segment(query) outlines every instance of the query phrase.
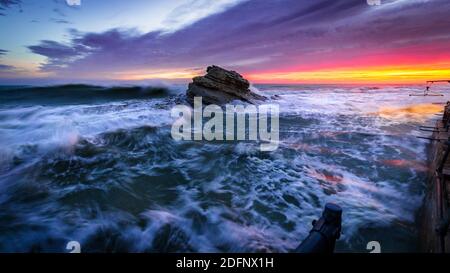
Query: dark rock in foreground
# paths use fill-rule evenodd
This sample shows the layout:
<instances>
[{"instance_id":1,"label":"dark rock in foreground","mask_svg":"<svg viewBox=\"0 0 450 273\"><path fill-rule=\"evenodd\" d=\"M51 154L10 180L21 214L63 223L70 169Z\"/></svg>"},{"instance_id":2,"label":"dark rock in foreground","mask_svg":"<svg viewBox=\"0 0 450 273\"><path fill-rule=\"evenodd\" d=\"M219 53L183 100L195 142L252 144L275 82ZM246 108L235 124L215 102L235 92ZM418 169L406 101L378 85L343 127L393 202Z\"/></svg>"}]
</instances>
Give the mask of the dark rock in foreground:
<instances>
[{"instance_id":1,"label":"dark rock in foreground","mask_svg":"<svg viewBox=\"0 0 450 273\"><path fill-rule=\"evenodd\" d=\"M235 100L240 100L254 104L265 100L266 98L249 90L250 85L249 82L238 73L234 71L229 71L217 66L209 66L207 69L207 74L203 76L194 77L192 83L190 83L186 93L189 101L193 104L194 97L202 97L203 104L217 104L219 105L228 103Z\"/></svg>"}]
</instances>

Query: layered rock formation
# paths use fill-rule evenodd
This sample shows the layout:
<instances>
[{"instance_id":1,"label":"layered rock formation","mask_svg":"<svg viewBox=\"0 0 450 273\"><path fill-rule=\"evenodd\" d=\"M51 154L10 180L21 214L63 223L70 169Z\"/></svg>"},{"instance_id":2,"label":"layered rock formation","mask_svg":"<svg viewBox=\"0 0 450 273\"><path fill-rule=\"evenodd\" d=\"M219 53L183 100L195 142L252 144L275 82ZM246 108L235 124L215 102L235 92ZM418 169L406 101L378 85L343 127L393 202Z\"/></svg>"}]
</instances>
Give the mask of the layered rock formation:
<instances>
[{"instance_id":1,"label":"layered rock formation","mask_svg":"<svg viewBox=\"0 0 450 273\"><path fill-rule=\"evenodd\" d=\"M266 98L249 90L250 85L248 81L242 77L238 72L226 70L220 67L212 65L207 68L207 74L203 76L194 77L192 83L190 83L186 93L189 101L193 102L194 97L201 97L204 104L217 104L219 105L228 103L235 100L240 100L254 104L264 101Z\"/></svg>"}]
</instances>

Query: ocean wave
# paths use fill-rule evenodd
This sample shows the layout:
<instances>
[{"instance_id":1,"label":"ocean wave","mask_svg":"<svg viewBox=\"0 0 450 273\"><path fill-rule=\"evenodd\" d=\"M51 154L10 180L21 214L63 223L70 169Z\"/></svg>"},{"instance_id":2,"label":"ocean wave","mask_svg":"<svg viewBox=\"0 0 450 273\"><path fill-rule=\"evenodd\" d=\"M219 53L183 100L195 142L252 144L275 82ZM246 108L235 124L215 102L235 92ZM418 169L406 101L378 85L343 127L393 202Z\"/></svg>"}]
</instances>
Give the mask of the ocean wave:
<instances>
[{"instance_id":1,"label":"ocean wave","mask_svg":"<svg viewBox=\"0 0 450 273\"><path fill-rule=\"evenodd\" d=\"M422 199L426 174L426 143L415 137L417 123L432 119L432 112L418 110L421 119L408 115L387 115L385 109L407 110L436 99L425 98L425 102L407 96L411 88L370 88L348 93L326 87L310 90L272 86L259 88L261 93L280 95L272 101L280 105L280 145L278 150L268 153L261 152L256 142L226 142L174 141L170 135L170 108L178 102L178 92L139 99L127 94L125 99L96 103L48 105L44 104L6 106L0 110L0 158L2 165L0 174L0 251L65 251L65 242L76 240L81 243L83 252L121 251L143 252L287 252L293 250L308 233L313 219L317 218L326 202L336 202L344 208L343 235L337 246L338 251L365 251L365 242L381 234L393 239L396 245L384 247L386 251L398 249L415 251L415 214ZM67 93L84 86L68 87Z\"/></svg>"},{"instance_id":2,"label":"ocean wave","mask_svg":"<svg viewBox=\"0 0 450 273\"><path fill-rule=\"evenodd\" d=\"M177 89L169 87L152 87L130 86L115 86L109 87L90 85L73 84L69 85L45 86L39 87L29 86L13 86L6 88L0 89L0 105L4 107L6 105L63 105L84 104L103 103L113 101L134 100L166 97L180 93Z\"/></svg>"}]
</instances>

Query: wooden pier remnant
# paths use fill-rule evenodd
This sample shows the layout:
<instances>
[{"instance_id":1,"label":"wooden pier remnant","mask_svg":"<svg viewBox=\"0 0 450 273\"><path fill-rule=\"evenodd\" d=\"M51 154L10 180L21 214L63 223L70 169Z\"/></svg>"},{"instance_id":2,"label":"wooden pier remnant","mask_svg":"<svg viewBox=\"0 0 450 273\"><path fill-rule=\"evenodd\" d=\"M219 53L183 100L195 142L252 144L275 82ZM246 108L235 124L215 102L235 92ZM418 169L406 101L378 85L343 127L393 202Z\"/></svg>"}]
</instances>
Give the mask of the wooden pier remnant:
<instances>
[{"instance_id":1,"label":"wooden pier remnant","mask_svg":"<svg viewBox=\"0 0 450 273\"><path fill-rule=\"evenodd\" d=\"M449 125L450 127L450 102L446 103L442 119L436 122L436 126L432 128L431 147L429 155L430 173L427 183L426 195L424 201L420 214L420 239L422 251L427 252L441 253L443 252L450 253L450 232L449 228L450 212L450 134Z\"/></svg>"}]
</instances>

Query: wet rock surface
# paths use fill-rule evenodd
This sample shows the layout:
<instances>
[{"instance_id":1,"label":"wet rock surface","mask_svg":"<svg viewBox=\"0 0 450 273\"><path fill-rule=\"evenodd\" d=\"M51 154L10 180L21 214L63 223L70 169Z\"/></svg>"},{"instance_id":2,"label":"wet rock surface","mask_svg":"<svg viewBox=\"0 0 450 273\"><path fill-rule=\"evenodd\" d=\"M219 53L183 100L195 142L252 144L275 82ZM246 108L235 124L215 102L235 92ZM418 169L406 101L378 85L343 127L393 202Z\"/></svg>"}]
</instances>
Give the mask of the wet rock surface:
<instances>
[{"instance_id":1,"label":"wet rock surface","mask_svg":"<svg viewBox=\"0 0 450 273\"><path fill-rule=\"evenodd\" d=\"M235 100L239 100L254 104L264 101L266 98L250 90L250 83L238 73L234 71L230 71L214 65L207 68L207 74L203 76L194 77L192 83L190 83L186 93L189 102L193 103L194 97L201 97L204 104L225 104Z\"/></svg>"}]
</instances>

